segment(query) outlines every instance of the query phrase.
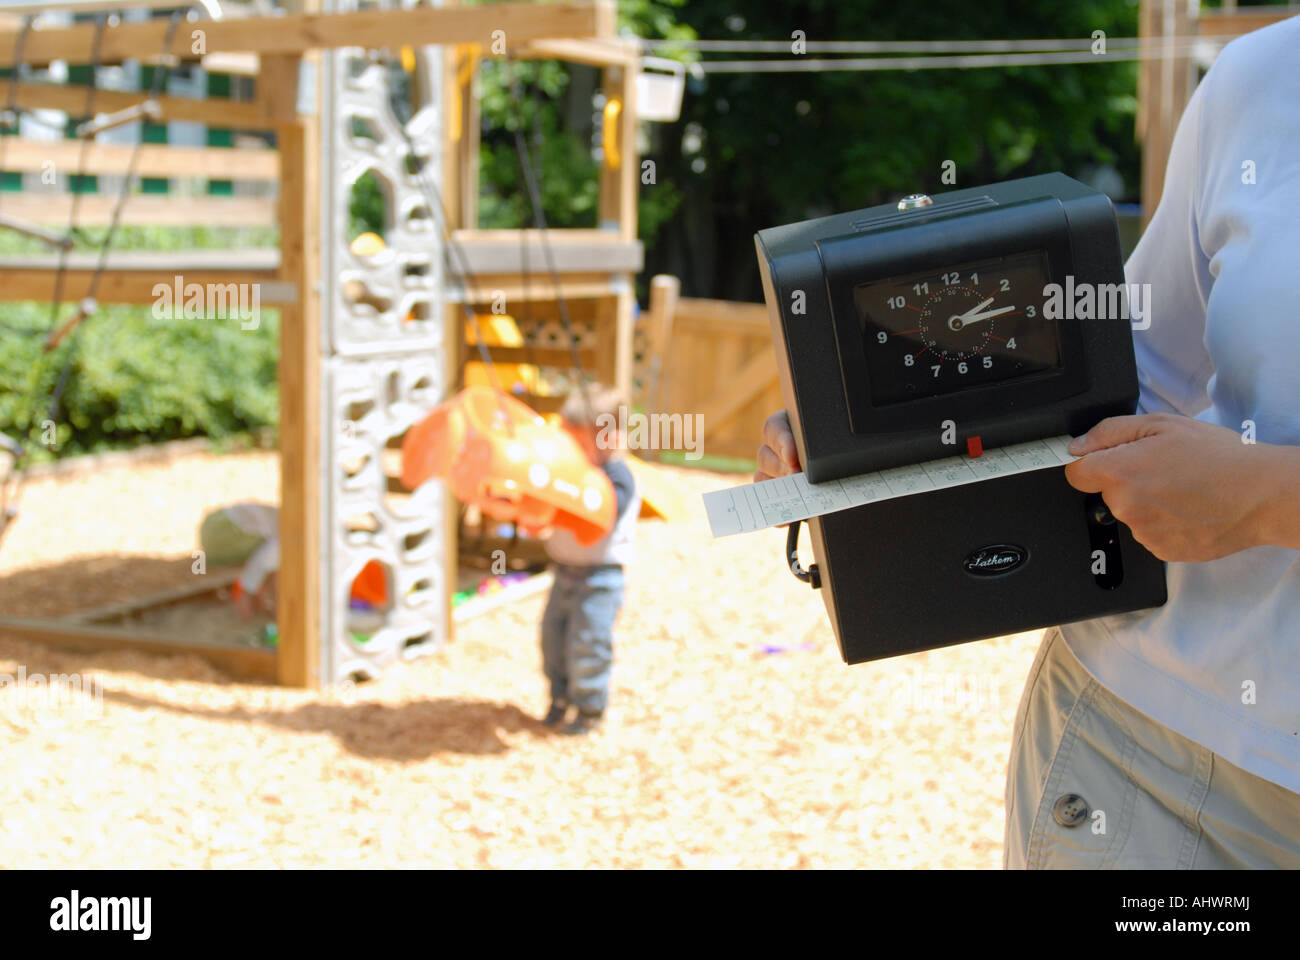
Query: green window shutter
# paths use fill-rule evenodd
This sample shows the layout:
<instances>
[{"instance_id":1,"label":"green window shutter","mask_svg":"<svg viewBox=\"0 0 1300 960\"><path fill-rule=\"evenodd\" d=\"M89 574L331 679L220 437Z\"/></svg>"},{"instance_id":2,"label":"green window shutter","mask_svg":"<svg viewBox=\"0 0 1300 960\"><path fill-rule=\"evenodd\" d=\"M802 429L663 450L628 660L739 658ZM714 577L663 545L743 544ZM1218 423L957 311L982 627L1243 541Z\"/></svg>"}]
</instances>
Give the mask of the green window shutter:
<instances>
[{"instance_id":1,"label":"green window shutter","mask_svg":"<svg viewBox=\"0 0 1300 960\"><path fill-rule=\"evenodd\" d=\"M206 73L207 96L216 99L229 99L231 95L231 76L223 74ZM208 127L207 132L207 144L211 147L233 147L233 131L229 129ZM207 194L215 196L233 196L233 181L226 179L210 179L207 186Z\"/></svg>"},{"instance_id":2,"label":"green window shutter","mask_svg":"<svg viewBox=\"0 0 1300 960\"><path fill-rule=\"evenodd\" d=\"M150 144L164 144L168 143L167 126L163 124L144 123L141 132L142 142ZM141 191L146 194L167 194L169 190L169 180L165 178L146 177L141 179Z\"/></svg>"},{"instance_id":3,"label":"green window shutter","mask_svg":"<svg viewBox=\"0 0 1300 960\"><path fill-rule=\"evenodd\" d=\"M93 175L80 175L73 173L68 176L68 191L75 193L97 193L99 186L97 177ZM91 65L68 65L67 83L88 86L95 83L94 69ZM83 118L69 117L65 130L66 138L76 139L76 128Z\"/></svg>"}]
</instances>

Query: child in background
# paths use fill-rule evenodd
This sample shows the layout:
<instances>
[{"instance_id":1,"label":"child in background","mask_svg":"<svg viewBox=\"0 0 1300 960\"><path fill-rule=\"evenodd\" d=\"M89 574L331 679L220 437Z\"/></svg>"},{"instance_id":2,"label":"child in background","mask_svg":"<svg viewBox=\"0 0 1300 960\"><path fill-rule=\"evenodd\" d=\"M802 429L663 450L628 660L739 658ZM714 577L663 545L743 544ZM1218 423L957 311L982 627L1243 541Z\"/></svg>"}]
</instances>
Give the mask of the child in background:
<instances>
[{"instance_id":1,"label":"child in background","mask_svg":"<svg viewBox=\"0 0 1300 960\"><path fill-rule=\"evenodd\" d=\"M625 401L617 391L594 383L571 393L560 412L565 427L593 464L600 467L610 479L616 494L616 521L611 533L593 545L581 546L567 530L555 530L548 539L547 552L553 562L554 582L541 623L541 639L544 673L550 684L551 706L542 723L556 727L576 712L561 732L570 735L584 735L599 726L607 705L613 656L612 631L624 595L624 565L632 560L636 525L640 510L640 497L633 475L620 453L625 441L613 426Z\"/></svg>"},{"instance_id":2,"label":"child in background","mask_svg":"<svg viewBox=\"0 0 1300 960\"><path fill-rule=\"evenodd\" d=\"M275 594L279 557L278 526L278 507L249 502L232 504L208 514L201 523L199 538L208 565L219 567L243 564L243 569L232 589L232 599L241 617L248 620L256 612L275 616Z\"/></svg>"}]
</instances>

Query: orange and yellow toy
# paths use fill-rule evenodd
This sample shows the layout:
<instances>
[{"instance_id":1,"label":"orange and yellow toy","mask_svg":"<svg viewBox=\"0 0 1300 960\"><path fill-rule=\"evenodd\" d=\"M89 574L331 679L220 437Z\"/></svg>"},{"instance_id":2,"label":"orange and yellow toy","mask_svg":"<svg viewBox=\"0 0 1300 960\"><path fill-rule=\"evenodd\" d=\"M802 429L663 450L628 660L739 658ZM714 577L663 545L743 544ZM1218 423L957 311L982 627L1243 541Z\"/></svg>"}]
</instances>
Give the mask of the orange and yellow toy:
<instances>
[{"instance_id":1,"label":"orange and yellow toy","mask_svg":"<svg viewBox=\"0 0 1300 960\"><path fill-rule=\"evenodd\" d=\"M564 429L548 424L531 408L503 392L484 386L471 386L445 402L409 431L402 445L402 484L411 490L432 477L443 478L460 501L477 506L489 517L516 523L531 534L547 527L567 528L581 544L591 544L608 534L614 525L616 502L612 485L605 473L591 463L576 442Z\"/></svg>"}]
</instances>

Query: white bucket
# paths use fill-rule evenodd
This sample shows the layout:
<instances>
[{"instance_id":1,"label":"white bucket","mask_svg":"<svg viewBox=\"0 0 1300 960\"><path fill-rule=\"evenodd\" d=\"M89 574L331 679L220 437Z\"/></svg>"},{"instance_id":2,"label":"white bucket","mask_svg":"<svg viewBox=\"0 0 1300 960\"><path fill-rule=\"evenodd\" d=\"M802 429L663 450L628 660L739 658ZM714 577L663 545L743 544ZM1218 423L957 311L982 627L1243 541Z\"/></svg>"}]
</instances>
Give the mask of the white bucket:
<instances>
[{"instance_id":1,"label":"white bucket","mask_svg":"<svg viewBox=\"0 0 1300 960\"><path fill-rule=\"evenodd\" d=\"M641 69L637 77L637 117L642 120L658 122L674 122L679 118L685 85L685 68L683 64L671 59L644 56L641 60Z\"/></svg>"}]
</instances>

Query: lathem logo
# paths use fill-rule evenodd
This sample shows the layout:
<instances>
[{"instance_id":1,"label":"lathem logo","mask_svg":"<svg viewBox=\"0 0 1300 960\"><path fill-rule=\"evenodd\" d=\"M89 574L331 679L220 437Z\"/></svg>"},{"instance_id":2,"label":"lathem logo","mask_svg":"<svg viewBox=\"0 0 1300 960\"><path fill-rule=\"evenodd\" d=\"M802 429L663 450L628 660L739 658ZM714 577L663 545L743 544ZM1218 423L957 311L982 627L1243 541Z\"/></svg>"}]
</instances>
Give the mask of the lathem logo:
<instances>
[{"instance_id":1,"label":"lathem logo","mask_svg":"<svg viewBox=\"0 0 1300 960\"><path fill-rule=\"evenodd\" d=\"M1027 551L1018 546L1007 544L997 544L980 548L967 555L962 562L966 571L977 576L993 576L1009 572L1021 566L1027 558Z\"/></svg>"}]
</instances>

